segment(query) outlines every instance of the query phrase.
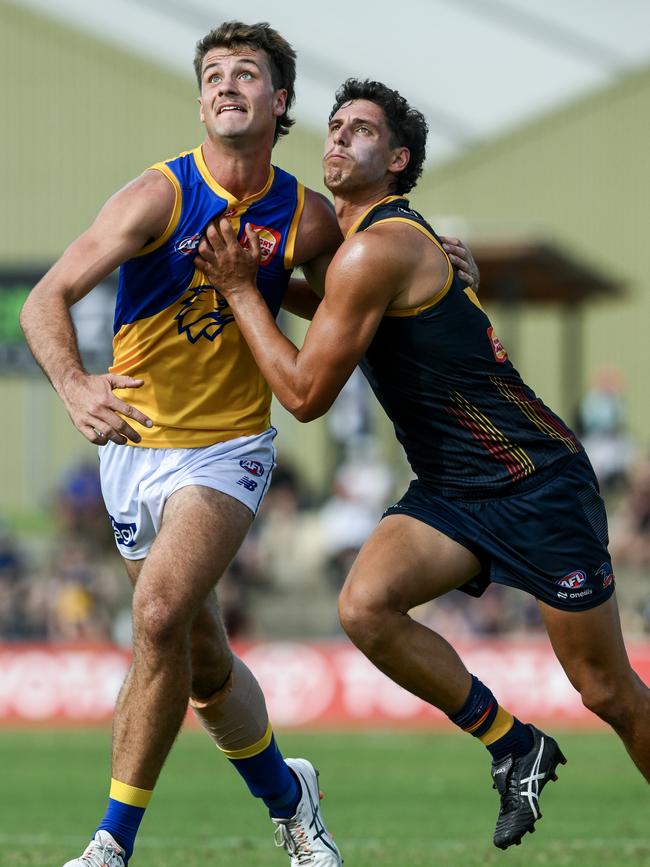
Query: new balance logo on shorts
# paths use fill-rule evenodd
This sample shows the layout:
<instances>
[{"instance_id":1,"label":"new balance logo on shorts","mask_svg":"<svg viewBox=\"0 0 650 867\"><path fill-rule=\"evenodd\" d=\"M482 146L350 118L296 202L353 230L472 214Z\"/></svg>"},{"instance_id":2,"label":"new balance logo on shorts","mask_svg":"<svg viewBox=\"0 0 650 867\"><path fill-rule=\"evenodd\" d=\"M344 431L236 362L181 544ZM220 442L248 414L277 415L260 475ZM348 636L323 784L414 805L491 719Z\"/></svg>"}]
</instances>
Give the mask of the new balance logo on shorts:
<instances>
[{"instance_id":1,"label":"new balance logo on shorts","mask_svg":"<svg viewBox=\"0 0 650 867\"><path fill-rule=\"evenodd\" d=\"M135 544L135 539L137 528L135 523L119 523L115 521L113 517L109 515L116 541L118 545L126 547L133 547Z\"/></svg>"},{"instance_id":2,"label":"new balance logo on shorts","mask_svg":"<svg viewBox=\"0 0 650 867\"><path fill-rule=\"evenodd\" d=\"M249 491L254 491L258 486L258 482L254 481L253 479L246 476L239 479L237 485L243 486L245 488Z\"/></svg>"}]
</instances>

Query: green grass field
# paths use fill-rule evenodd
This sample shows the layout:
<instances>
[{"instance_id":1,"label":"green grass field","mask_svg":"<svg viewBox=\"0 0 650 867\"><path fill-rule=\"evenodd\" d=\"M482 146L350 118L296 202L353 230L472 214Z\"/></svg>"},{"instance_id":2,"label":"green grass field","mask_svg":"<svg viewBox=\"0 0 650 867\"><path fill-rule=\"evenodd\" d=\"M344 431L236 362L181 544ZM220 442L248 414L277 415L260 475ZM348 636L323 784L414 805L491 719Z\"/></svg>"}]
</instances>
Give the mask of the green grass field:
<instances>
[{"instance_id":1,"label":"green grass field","mask_svg":"<svg viewBox=\"0 0 650 867\"><path fill-rule=\"evenodd\" d=\"M559 738L570 763L559 770L560 782L547 786L542 799L544 816L535 834L526 836L522 845L502 853L490 844L498 799L490 787L488 757L478 743L462 735L366 733L282 734L278 737L285 755L306 755L320 767L326 821L341 847L347 867L470 867L499 864L511 867L650 867L650 792L617 740L608 734L566 735ZM58 867L82 851L104 810L109 772L109 733L105 731L0 731L0 867ZM288 867L288 858L273 846L272 829L262 806L250 798L235 772L201 732L183 732L167 764L143 824L131 865L140 867Z\"/></svg>"}]
</instances>

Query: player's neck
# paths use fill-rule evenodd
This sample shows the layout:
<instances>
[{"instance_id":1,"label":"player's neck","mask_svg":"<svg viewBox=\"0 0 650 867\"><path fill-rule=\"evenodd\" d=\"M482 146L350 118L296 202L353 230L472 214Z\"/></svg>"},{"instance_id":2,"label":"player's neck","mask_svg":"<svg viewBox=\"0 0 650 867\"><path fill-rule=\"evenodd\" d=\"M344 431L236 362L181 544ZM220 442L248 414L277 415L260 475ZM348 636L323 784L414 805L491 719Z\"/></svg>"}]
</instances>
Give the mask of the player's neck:
<instances>
[{"instance_id":1,"label":"player's neck","mask_svg":"<svg viewBox=\"0 0 650 867\"><path fill-rule=\"evenodd\" d=\"M368 211L375 205L387 197L395 194L393 190L382 187L382 188L363 189L352 191L339 195L334 194L334 203L337 219L344 238L352 226Z\"/></svg>"},{"instance_id":2,"label":"player's neck","mask_svg":"<svg viewBox=\"0 0 650 867\"><path fill-rule=\"evenodd\" d=\"M210 173L220 186L240 201L256 194L263 189L268 180L271 162L271 147L248 147L240 142L230 147L227 142L216 144L207 137L202 146L203 159Z\"/></svg>"}]
</instances>

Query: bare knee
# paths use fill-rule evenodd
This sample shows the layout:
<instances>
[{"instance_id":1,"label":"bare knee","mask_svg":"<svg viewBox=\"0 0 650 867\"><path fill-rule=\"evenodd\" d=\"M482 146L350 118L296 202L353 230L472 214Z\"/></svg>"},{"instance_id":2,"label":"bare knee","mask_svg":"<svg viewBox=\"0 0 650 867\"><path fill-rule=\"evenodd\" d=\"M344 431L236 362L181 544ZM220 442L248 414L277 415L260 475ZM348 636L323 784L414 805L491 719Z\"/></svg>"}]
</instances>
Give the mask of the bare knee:
<instances>
[{"instance_id":1,"label":"bare knee","mask_svg":"<svg viewBox=\"0 0 650 867\"><path fill-rule=\"evenodd\" d=\"M152 651L161 653L175 647L189 643L189 625L183 613L167 599L161 596L152 594L143 599L135 598L133 612L134 650L145 648Z\"/></svg>"},{"instance_id":2,"label":"bare knee","mask_svg":"<svg viewBox=\"0 0 650 867\"><path fill-rule=\"evenodd\" d=\"M580 693L583 704L589 710L617 730L625 726L626 722L630 719L634 702L635 687L633 678L621 679L601 670L590 669L582 674L579 681L576 685Z\"/></svg>"},{"instance_id":3,"label":"bare knee","mask_svg":"<svg viewBox=\"0 0 650 867\"><path fill-rule=\"evenodd\" d=\"M352 584L346 584L340 594L338 604L338 610L340 622L343 629L354 644L369 655L384 639L390 613L388 607L358 589Z\"/></svg>"}]
</instances>

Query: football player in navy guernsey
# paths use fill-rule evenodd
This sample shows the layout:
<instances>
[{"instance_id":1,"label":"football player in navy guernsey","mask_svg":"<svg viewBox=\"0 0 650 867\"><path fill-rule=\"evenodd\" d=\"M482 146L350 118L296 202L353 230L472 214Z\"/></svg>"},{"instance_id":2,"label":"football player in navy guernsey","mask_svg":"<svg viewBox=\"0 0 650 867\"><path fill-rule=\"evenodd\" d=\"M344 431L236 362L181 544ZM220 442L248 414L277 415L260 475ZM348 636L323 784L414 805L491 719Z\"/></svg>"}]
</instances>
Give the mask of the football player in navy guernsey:
<instances>
[{"instance_id":1,"label":"football player in navy guernsey","mask_svg":"<svg viewBox=\"0 0 650 867\"><path fill-rule=\"evenodd\" d=\"M650 692L630 667L620 627L607 534L607 520L594 474L578 438L519 377L472 289L461 281L435 232L405 197L422 172L427 132L425 118L396 92L377 82L350 80L340 88L330 117L324 157L325 183L331 192L344 240L327 271L324 296L299 351L278 329L254 283L260 254L253 233L247 230L248 249L242 248L226 220L208 229L196 262L224 295L268 383L282 404L304 423L325 413L358 363L393 424L416 477L402 498L388 509L352 567L339 599L341 625L360 650L396 683L445 712L458 727L481 740L492 757L492 781L501 798L493 843L503 849L519 842L541 816L539 795L566 759L553 737L515 718L500 705L488 686L470 673L448 641L408 616L412 608L457 588L478 597L490 582L508 585L535 596L556 655L586 706L615 729L645 779L650 778Z\"/></svg>"}]
</instances>

